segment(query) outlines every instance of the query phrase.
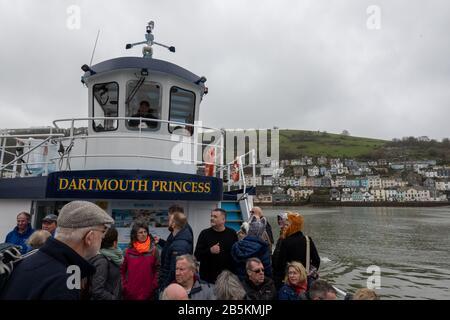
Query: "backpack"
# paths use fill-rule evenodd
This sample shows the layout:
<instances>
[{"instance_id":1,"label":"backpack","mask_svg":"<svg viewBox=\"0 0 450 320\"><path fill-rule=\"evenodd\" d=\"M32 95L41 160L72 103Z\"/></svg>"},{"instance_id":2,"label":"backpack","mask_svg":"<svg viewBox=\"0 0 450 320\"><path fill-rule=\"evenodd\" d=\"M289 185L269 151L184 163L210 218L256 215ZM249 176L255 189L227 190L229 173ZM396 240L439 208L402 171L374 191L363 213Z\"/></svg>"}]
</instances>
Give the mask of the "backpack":
<instances>
[{"instance_id":1,"label":"backpack","mask_svg":"<svg viewBox=\"0 0 450 320\"><path fill-rule=\"evenodd\" d=\"M37 249L29 252L23 255L22 255L20 251L22 246L15 245L10 243L2 243L0 246L0 296L3 291L13 271L14 267L16 267L19 262L38 251Z\"/></svg>"}]
</instances>

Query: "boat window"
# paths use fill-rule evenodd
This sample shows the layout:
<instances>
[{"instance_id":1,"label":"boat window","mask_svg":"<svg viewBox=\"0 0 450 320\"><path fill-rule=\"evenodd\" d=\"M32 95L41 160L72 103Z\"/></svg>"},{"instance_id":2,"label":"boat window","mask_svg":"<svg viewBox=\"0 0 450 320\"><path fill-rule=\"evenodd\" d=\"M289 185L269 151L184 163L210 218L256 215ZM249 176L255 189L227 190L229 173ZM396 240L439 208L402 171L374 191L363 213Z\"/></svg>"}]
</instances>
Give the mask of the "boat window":
<instances>
[{"instance_id":1,"label":"boat window","mask_svg":"<svg viewBox=\"0 0 450 320\"><path fill-rule=\"evenodd\" d=\"M126 121L128 129L135 130L158 130L161 122L149 120L150 119L161 119L160 87L161 88L159 84L152 82L142 82L142 80L134 80L127 83L127 95L129 100L126 106L126 117L134 117L137 119L130 119ZM138 118L143 118L142 120Z\"/></svg>"},{"instance_id":2,"label":"boat window","mask_svg":"<svg viewBox=\"0 0 450 320\"><path fill-rule=\"evenodd\" d=\"M118 117L118 98L119 88L118 83L114 82L95 84L93 87L93 117L98 117L100 118L105 117L105 119L94 119L93 123L93 127L95 131L110 131L118 129L118 120L115 118ZM109 117L113 118L115 119L106 119Z\"/></svg>"},{"instance_id":3,"label":"boat window","mask_svg":"<svg viewBox=\"0 0 450 320\"><path fill-rule=\"evenodd\" d=\"M194 116L195 106L195 93L178 87L172 87L170 93L170 102L169 121L178 122L180 123L169 123L169 132L179 134L191 136L193 133ZM182 125L184 124L192 124L190 125Z\"/></svg>"}]
</instances>

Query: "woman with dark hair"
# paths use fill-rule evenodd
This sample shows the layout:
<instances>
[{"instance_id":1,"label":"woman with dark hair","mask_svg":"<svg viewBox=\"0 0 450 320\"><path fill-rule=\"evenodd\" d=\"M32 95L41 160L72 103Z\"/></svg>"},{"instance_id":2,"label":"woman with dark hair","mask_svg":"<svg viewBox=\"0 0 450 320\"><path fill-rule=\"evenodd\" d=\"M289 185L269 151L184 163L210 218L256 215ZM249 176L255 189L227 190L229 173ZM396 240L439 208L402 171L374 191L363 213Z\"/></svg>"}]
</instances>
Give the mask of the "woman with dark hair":
<instances>
[{"instance_id":1,"label":"woman with dark hair","mask_svg":"<svg viewBox=\"0 0 450 320\"><path fill-rule=\"evenodd\" d=\"M114 228L110 228L106 232L101 244L100 253L90 259L90 263L96 267L96 271L91 280L91 299L96 300L119 300L121 297L121 286L120 267L123 261L123 255L121 250L117 247L118 239L118 231Z\"/></svg>"},{"instance_id":2,"label":"woman with dark hair","mask_svg":"<svg viewBox=\"0 0 450 320\"><path fill-rule=\"evenodd\" d=\"M149 232L148 226L144 223L136 222L133 226L131 231L129 248L126 251L124 261L120 269L123 287L123 297L127 300L152 300L158 286L157 282L160 265L160 260L156 242Z\"/></svg>"}]
</instances>

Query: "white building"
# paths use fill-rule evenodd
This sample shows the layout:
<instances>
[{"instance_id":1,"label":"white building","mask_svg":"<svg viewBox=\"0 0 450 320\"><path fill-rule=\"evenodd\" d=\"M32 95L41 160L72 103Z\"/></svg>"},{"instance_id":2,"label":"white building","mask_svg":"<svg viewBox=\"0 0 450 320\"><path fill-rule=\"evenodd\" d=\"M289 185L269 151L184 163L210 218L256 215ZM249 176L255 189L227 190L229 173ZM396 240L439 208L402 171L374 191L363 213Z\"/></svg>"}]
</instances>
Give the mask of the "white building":
<instances>
[{"instance_id":1,"label":"white building","mask_svg":"<svg viewBox=\"0 0 450 320\"><path fill-rule=\"evenodd\" d=\"M270 167L262 167L260 173L261 171L260 175L263 176L273 176L274 172L274 168Z\"/></svg>"},{"instance_id":2,"label":"white building","mask_svg":"<svg viewBox=\"0 0 450 320\"><path fill-rule=\"evenodd\" d=\"M263 185L266 186L273 186L273 178L271 177L263 177Z\"/></svg>"},{"instance_id":3,"label":"white building","mask_svg":"<svg viewBox=\"0 0 450 320\"><path fill-rule=\"evenodd\" d=\"M378 176L368 176L368 187L371 188L381 188L382 186L381 182L381 178Z\"/></svg>"},{"instance_id":4,"label":"white building","mask_svg":"<svg viewBox=\"0 0 450 320\"><path fill-rule=\"evenodd\" d=\"M293 198L297 200L303 199L307 199L310 195L314 193L315 192L311 189L296 189L290 188L287 190L287 194Z\"/></svg>"},{"instance_id":5,"label":"white building","mask_svg":"<svg viewBox=\"0 0 450 320\"><path fill-rule=\"evenodd\" d=\"M449 191L450 189L450 181L436 181L436 189L440 191Z\"/></svg>"},{"instance_id":6,"label":"white building","mask_svg":"<svg viewBox=\"0 0 450 320\"><path fill-rule=\"evenodd\" d=\"M308 168L308 176L313 177L319 176L320 171L318 167L316 166L315 166L311 168Z\"/></svg>"}]
</instances>

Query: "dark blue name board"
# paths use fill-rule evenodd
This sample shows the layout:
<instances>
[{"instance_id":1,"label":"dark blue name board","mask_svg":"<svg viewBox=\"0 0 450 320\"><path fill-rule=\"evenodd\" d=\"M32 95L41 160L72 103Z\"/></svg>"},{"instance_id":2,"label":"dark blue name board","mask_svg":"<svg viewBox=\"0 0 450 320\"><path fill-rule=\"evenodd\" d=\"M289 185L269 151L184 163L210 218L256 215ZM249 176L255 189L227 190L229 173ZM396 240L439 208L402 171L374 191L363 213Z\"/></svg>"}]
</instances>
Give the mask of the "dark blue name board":
<instances>
[{"instance_id":1,"label":"dark blue name board","mask_svg":"<svg viewBox=\"0 0 450 320\"><path fill-rule=\"evenodd\" d=\"M223 188L221 179L197 175L168 172L136 170L91 170L87 171L72 171L52 173L48 176L46 198L111 199L133 199L172 200L221 201Z\"/></svg>"}]
</instances>

